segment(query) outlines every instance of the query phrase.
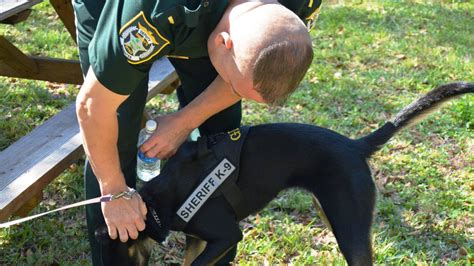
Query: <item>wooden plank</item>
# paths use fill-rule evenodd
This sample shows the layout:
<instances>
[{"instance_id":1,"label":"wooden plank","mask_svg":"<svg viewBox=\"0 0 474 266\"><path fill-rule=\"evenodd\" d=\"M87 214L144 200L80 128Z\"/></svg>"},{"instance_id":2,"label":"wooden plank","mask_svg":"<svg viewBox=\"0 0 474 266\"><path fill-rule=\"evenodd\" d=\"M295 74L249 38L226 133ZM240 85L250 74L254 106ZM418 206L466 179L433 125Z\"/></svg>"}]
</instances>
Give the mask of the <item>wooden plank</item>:
<instances>
[{"instance_id":1,"label":"wooden plank","mask_svg":"<svg viewBox=\"0 0 474 266\"><path fill-rule=\"evenodd\" d=\"M39 205L39 204L43 199L43 191L40 191L37 195L31 198L18 209L13 215L23 217L27 216L29 212Z\"/></svg>"},{"instance_id":2,"label":"wooden plank","mask_svg":"<svg viewBox=\"0 0 474 266\"><path fill-rule=\"evenodd\" d=\"M147 102L158 94L170 94L179 86L180 82L178 77L173 67L167 58L162 58L154 63L151 68L149 76ZM144 126L147 120L153 119L152 115L150 115L145 109L142 119L142 127Z\"/></svg>"},{"instance_id":3,"label":"wooden plank","mask_svg":"<svg viewBox=\"0 0 474 266\"><path fill-rule=\"evenodd\" d=\"M44 123L0 153L0 185L0 220L7 218L10 214L16 211L33 196L37 194L71 163L79 158L82 154L81 138L75 112L75 104L70 104L68 107L52 118Z\"/></svg>"},{"instance_id":4,"label":"wooden plank","mask_svg":"<svg viewBox=\"0 0 474 266\"><path fill-rule=\"evenodd\" d=\"M38 72L38 67L33 59L27 56L2 36L0 36L0 62L9 66L13 70L20 75L32 75Z\"/></svg>"},{"instance_id":5,"label":"wooden plank","mask_svg":"<svg viewBox=\"0 0 474 266\"><path fill-rule=\"evenodd\" d=\"M179 79L177 75L176 76L177 80L173 81L168 87L161 89L160 88L159 94L170 94L174 92L179 86L181 84Z\"/></svg>"},{"instance_id":6,"label":"wooden plank","mask_svg":"<svg viewBox=\"0 0 474 266\"><path fill-rule=\"evenodd\" d=\"M75 42L77 42L76 37L75 16L71 0L50 0L51 5L52 5L56 12L68 31Z\"/></svg>"},{"instance_id":7,"label":"wooden plank","mask_svg":"<svg viewBox=\"0 0 474 266\"><path fill-rule=\"evenodd\" d=\"M4 76L48 81L60 83L77 84L82 84L83 82L82 72L80 66L79 61L75 60L55 59L42 57L32 56L28 57L37 65L37 73L28 73L15 70L2 62L0 62L0 76ZM0 50L0 60L2 55Z\"/></svg>"},{"instance_id":8,"label":"wooden plank","mask_svg":"<svg viewBox=\"0 0 474 266\"><path fill-rule=\"evenodd\" d=\"M79 85L83 83L83 79L81 69L78 61L74 60L55 59L32 56L30 58L37 64L39 71L35 74L28 74L15 72L15 71L7 66L0 64L0 76L14 77L49 81L61 83L77 84ZM162 58L154 63L150 71L148 86L149 86L148 100L160 93L165 94L170 94L179 84L179 80L177 75L168 59Z\"/></svg>"},{"instance_id":9,"label":"wooden plank","mask_svg":"<svg viewBox=\"0 0 474 266\"><path fill-rule=\"evenodd\" d=\"M75 105L71 103L68 107L4 150L0 152L0 202L0 221L7 219L10 215L18 210L34 196L41 192L50 182L72 163L83 155L82 142L75 112ZM161 91L168 89L171 84L176 84L177 76L167 59L161 59L153 64L149 86L149 95L155 95Z\"/></svg>"},{"instance_id":10,"label":"wooden plank","mask_svg":"<svg viewBox=\"0 0 474 266\"><path fill-rule=\"evenodd\" d=\"M43 1L41 0L0 0L0 21L1 21L7 18L20 12L30 8L35 5Z\"/></svg>"},{"instance_id":11,"label":"wooden plank","mask_svg":"<svg viewBox=\"0 0 474 266\"><path fill-rule=\"evenodd\" d=\"M179 80L174 68L166 57L161 59L154 62L151 69L149 73L149 80L148 85L149 89L148 94L147 101L155 96L159 93L166 94L170 94L179 84Z\"/></svg>"},{"instance_id":12,"label":"wooden plank","mask_svg":"<svg viewBox=\"0 0 474 266\"><path fill-rule=\"evenodd\" d=\"M28 18L31 13L32 10L31 9L27 9L9 17L1 21L0 22L0 23L13 25L24 21Z\"/></svg>"}]
</instances>

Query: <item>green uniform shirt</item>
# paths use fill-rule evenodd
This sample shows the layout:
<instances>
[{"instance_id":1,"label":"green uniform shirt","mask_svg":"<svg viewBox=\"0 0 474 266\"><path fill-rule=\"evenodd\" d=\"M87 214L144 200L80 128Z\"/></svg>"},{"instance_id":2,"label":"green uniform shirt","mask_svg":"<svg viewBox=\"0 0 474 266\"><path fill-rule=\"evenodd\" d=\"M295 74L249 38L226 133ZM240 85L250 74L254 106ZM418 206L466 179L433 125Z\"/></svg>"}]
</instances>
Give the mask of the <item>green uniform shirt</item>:
<instances>
[{"instance_id":1,"label":"green uniform shirt","mask_svg":"<svg viewBox=\"0 0 474 266\"><path fill-rule=\"evenodd\" d=\"M110 90L119 94L128 95L134 90L139 82L146 78L153 62L160 57L167 56L181 58L201 58L208 57L207 46L207 39L222 17L228 4L228 0L108 0L105 5L100 17L94 37L89 46L90 63L99 81ZM322 0L279 0L283 5L292 10L305 22L311 21L319 8Z\"/></svg>"}]
</instances>

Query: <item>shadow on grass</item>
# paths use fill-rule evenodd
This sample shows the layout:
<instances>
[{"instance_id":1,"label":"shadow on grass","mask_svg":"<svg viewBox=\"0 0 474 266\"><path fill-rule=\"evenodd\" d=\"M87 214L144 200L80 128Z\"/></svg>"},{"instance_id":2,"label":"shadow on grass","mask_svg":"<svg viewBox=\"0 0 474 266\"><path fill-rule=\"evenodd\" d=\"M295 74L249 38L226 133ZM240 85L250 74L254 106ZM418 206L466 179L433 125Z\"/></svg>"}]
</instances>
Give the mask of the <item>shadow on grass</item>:
<instances>
[{"instance_id":1,"label":"shadow on grass","mask_svg":"<svg viewBox=\"0 0 474 266\"><path fill-rule=\"evenodd\" d=\"M260 212L258 218L252 217L243 221L245 230L260 230L244 241L257 241L268 238L267 242L271 242L275 251L271 259L288 263L294 259L303 260L305 258L295 258L303 254L310 254L312 249L317 250L312 255L316 261L323 255L327 261L339 261L343 256L339 249L335 252L336 241L333 235L318 216L314 207L303 209L301 208L312 204L308 192L300 193L293 189L281 193L279 197L270 203L264 211ZM473 245L473 241L466 235L445 231L438 229L434 223L427 222L421 229L411 226L409 221L401 215L403 207L391 203L392 207L389 211L385 210L381 213L375 212L373 228L374 241L373 245L375 262L382 263L396 263L420 261L437 263L452 261L460 262L466 259ZM288 243L287 239L296 233L303 243ZM392 197L385 197L378 195L379 201L393 201ZM299 249L298 255L284 254L293 249ZM299 228L300 225L304 229L295 233L292 228ZM333 249L330 254L326 254L329 246ZM261 258L267 258L268 254L260 254ZM304 198L306 202L296 201ZM267 223L261 226L262 221ZM253 250L257 254L259 251Z\"/></svg>"},{"instance_id":2,"label":"shadow on grass","mask_svg":"<svg viewBox=\"0 0 474 266\"><path fill-rule=\"evenodd\" d=\"M408 218L402 216L402 212L409 208L393 204L393 208L388 212L380 213L376 212L373 231L376 236L374 249L383 249L388 245L393 255L389 256L382 254L374 254L386 262L390 262L391 257L397 257L393 262L413 262L413 254L424 254L417 258L427 262L429 261L438 263L452 261L461 262L468 259L468 250L472 249L473 241L467 234L462 234L454 232L447 232L450 230L441 230L437 228L435 223L428 221L419 228L413 227ZM379 202L384 201L389 201L393 203L392 197L383 197L379 195ZM418 215L434 216L437 214L431 213L426 213L422 211L417 211Z\"/></svg>"}]
</instances>

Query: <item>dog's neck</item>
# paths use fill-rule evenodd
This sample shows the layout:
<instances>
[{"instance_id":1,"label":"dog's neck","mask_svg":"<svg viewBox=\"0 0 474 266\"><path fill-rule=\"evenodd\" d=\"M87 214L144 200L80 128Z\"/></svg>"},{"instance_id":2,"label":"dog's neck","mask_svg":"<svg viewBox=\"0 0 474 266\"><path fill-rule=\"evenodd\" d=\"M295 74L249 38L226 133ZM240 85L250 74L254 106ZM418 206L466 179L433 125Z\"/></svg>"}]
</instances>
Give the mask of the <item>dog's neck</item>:
<instances>
[{"instance_id":1,"label":"dog's neck","mask_svg":"<svg viewBox=\"0 0 474 266\"><path fill-rule=\"evenodd\" d=\"M158 227L161 228L163 227L162 222L158 214L155 210L155 209L150 207L149 210L151 212L151 216Z\"/></svg>"}]
</instances>

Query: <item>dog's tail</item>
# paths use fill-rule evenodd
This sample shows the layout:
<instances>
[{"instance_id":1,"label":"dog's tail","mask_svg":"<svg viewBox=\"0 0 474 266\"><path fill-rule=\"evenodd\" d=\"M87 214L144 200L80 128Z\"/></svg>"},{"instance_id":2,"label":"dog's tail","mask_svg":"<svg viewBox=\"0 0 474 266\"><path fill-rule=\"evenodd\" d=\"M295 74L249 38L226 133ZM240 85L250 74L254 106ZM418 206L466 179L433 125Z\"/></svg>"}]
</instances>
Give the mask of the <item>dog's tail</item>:
<instances>
[{"instance_id":1,"label":"dog's tail","mask_svg":"<svg viewBox=\"0 0 474 266\"><path fill-rule=\"evenodd\" d=\"M468 83L460 82L458 83L452 83L440 86L421 97L406 107L401 111L391 120L375 131L368 135L357 140L356 140L364 150L368 156L369 156L379 149L387 142L399 131L404 128L415 124L431 113L437 110L444 103L452 99L467 93L474 93L474 83Z\"/></svg>"}]
</instances>

